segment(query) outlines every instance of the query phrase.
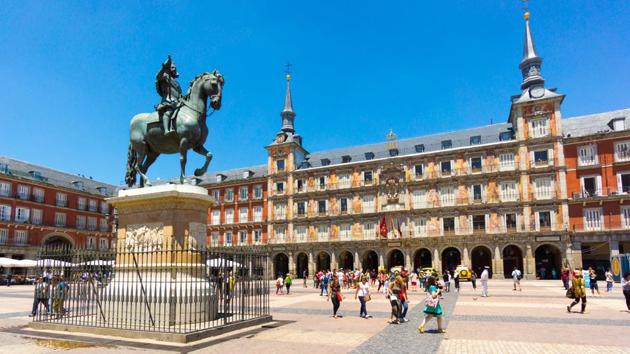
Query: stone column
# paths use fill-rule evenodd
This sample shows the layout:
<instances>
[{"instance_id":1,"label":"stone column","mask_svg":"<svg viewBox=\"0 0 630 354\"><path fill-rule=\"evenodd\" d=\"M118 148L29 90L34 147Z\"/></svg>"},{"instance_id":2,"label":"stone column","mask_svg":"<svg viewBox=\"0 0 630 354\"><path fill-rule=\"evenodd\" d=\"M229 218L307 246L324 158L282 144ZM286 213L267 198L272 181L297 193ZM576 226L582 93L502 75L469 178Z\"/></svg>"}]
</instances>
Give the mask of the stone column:
<instances>
[{"instance_id":1,"label":"stone column","mask_svg":"<svg viewBox=\"0 0 630 354\"><path fill-rule=\"evenodd\" d=\"M439 250L436 248L435 250L434 248L432 264L434 269L436 269L439 273L441 270L441 262Z\"/></svg>"},{"instance_id":2,"label":"stone column","mask_svg":"<svg viewBox=\"0 0 630 354\"><path fill-rule=\"evenodd\" d=\"M331 262L330 266L331 270L338 269L337 255L336 254L334 250L332 251L331 252Z\"/></svg>"},{"instance_id":3,"label":"stone column","mask_svg":"<svg viewBox=\"0 0 630 354\"><path fill-rule=\"evenodd\" d=\"M528 279L536 279L535 268L535 259L533 256L532 251L532 247L530 244L526 245L526 250L524 260L523 262L525 270L525 278Z\"/></svg>"},{"instance_id":4,"label":"stone column","mask_svg":"<svg viewBox=\"0 0 630 354\"><path fill-rule=\"evenodd\" d=\"M471 261L470 262L469 252L467 246L464 246L462 252L464 254L460 255L462 256L462 265L464 265L472 268Z\"/></svg>"},{"instance_id":5,"label":"stone column","mask_svg":"<svg viewBox=\"0 0 630 354\"><path fill-rule=\"evenodd\" d=\"M610 257L616 256L620 254L619 248L620 244L618 240L610 240L609 243L610 253Z\"/></svg>"},{"instance_id":6,"label":"stone column","mask_svg":"<svg viewBox=\"0 0 630 354\"><path fill-rule=\"evenodd\" d=\"M386 266L384 261L383 252L381 251L378 252L379 263L379 267L384 267Z\"/></svg>"},{"instance_id":7,"label":"stone column","mask_svg":"<svg viewBox=\"0 0 630 354\"><path fill-rule=\"evenodd\" d=\"M493 277L496 279L502 279L504 276L504 271L502 255L499 246L495 246L493 263Z\"/></svg>"},{"instance_id":8,"label":"stone column","mask_svg":"<svg viewBox=\"0 0 630 354\"><path fill-rule=\"evenodd\" d=\"M362 270L361 262L359 258L359 254L358 251L355 251L354 254L354 269Z\"/></svg>"},{"instance_id":9,"label":"stone column","mask_svg":"<svg viewBox=\"0 0 630 354\"><path fill-rule=\"evenodd\" d=\"M308 267L309 277L312 277L315 273L317 270L316 271L316 266L312 252L308 252Z\"/></svg>"},{"instance_id":10,"label":"stone column","mask_svg":"<svg viewBox=\"0 0 630 354\"><path fill-rule=\"evenodd\" d=\"M411 256L410 254L411 252L409 249L405 250L404 255L405 269L410 270L412 269Z\"/></svg>"},{"instance_id":11,"label":"stone column","mask_svg":"<svg viewBox=\"0 0 630 354\"><path fill-rule=\"evenodd\" d=\"M572 242L568 248L567 249L567 259L569 263L570 267L574 269L578 267L582 267L582 259L581 242Z\"/></svg>"},{"instance_id":12,"label":"stone column","mask_svg":"<svg viewBox=\"0 0 630 354\"><path fill-rule=\"evenodd\" d=\"M294 278L298 276L296 273L296 266L293 252L288 252L289 261L288 264L288 268L289 272L293 275Z\"/></svg>"}]
</instances>

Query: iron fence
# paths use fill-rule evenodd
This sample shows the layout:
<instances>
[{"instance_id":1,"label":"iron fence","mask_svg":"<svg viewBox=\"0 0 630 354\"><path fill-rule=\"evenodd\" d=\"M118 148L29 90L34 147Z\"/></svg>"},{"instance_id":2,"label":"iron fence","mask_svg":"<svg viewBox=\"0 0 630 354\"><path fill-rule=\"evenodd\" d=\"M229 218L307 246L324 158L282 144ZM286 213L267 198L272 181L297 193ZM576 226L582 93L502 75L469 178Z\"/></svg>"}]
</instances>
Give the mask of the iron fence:
<instances>
[{"instance_id":1,"label":"iron fence","mask_svg":"<svg viewBox=\"0 0 630 354\"><path fill-rule=\"evenodd\" d=\"M34 285L33 321L69 325L186 334L269 316L268 256L253 249L218 250L214 249L184 250L175 248L138 250L122 248L105 250L51 247L40 250L37 262L38 279Z\"/></svg>"}]
</instances>

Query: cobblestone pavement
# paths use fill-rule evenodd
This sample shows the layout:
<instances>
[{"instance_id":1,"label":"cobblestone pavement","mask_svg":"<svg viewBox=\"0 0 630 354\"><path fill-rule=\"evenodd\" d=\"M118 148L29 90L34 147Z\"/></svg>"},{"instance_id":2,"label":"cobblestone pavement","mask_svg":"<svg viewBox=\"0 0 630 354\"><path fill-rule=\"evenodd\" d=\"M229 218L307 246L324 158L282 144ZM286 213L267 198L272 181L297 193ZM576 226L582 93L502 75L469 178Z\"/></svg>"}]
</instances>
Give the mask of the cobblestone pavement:
<instances>
[{"instance_id":1,"label":"cobblestone pavement","mask_svg":"<svg viewBox=\"0 0 630 354\"><path fill-rule=\"evenodd\" d=\"M271 295L270 303L275 323L270 326L259 326L232 332L188 345L169 344L147 340L133 341L108 337L89 336L65 333L43 336L25 328L29 321L27 315L32 303L32 286L0 287L0 353L47 353L62 350L68 353L207 353L292 353L296 351L307 351L311 354L358 353L568 353L630 353L630 314L625 309L625 303L620 290L597 297L588 297L587 314L566 313L568 302L558 281L523 281L523 292L511 291L511 282L506 280L490 280L490 298L480 298L478 292L473 292L469 283L463 283L461 292L445 294L444 305L447 334L431 333L436 327L435 321L427 326L427 333L421 335L416 331L420 321L424 294L419 292L410 294L409 323L388 326L390 306L384 295L373 292L373 300L368 303L368 312L375 317L367 320L358 317L359 303L352 290L345 290L340 312L344 317L340 319L331 318L332 305L314 289L294 286L291 295Z\"/></svg>"}]
</instances>

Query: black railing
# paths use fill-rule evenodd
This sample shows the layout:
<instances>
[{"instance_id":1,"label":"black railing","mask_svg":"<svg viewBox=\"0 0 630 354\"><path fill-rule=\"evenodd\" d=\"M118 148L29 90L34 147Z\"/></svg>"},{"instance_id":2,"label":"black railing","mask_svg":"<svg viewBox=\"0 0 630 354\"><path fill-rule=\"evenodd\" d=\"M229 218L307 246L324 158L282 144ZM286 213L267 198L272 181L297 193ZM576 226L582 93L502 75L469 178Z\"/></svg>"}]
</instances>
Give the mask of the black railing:
<instances>
[{"instance_id":1,"label":"black railing","mask_svg":"<svg viewBox=\"0 0 630 354\"><path fill-rule=\"evenodd\" d=\"M185 334L268 317L270 312L267 266L267 255L250 248L237 249L224 251L215 249L185 250L174 247L160 248L148 246L142 247L95 250L68 248L43 248L38 256L38 274L42 275L35 284L33 321L54 324Z\"/></svg>"}]
</instances>

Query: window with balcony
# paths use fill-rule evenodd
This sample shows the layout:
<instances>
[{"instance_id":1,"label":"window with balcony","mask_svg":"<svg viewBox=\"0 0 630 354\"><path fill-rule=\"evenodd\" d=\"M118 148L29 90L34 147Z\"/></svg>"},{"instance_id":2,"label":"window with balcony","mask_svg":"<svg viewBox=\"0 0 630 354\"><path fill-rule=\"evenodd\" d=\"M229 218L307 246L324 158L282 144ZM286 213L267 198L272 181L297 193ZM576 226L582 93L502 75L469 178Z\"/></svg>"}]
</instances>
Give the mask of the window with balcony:
<instances>
[{"instance_id":1,"label":"window with balcony","mask_svg":"<svg viewBox=\"0 0 630 354\"><path fill-rule=\"evenodd\" d=\"M455 218L453 217L446 217L442 218L442 224L444 232L454 232L455 228Z\"/></svg>"},{"instance_id":2,"label":"window with balcony","mask_svg":"<svg viewBox=\"0 0 630 354\"><path fill-rule=\"evenodd\" d=\"M549 153L547 149L543 149L545 150L541 150L533 151L533 158L535 166L548 166L549 164Z\"/></svg>"},{"instance_id":3,"label":"window with balcony","mask_svg":"<svg viewBox=\"0 0 630 354\"><path fill-rule=\"evenodd\" d=\"M231 188L229 188L225 190L224 201L227 202L233 202L234 200L234 190Z\"/></svg>"},{"instance_id":4,"label":"window with balcony","mask_svg":"<svg viewBox=\"0 0 630 354\"><path fill-rule=\"evenodd\" d=\"M96 230L97 226L97 219L94 217L88 217L87 220L87 229L91 231L92 231Z\"/></svg>"},{"instance_id":5,"label":"window with balcony","mask_svg":"<svg viewBox=\"0 0 630 354\"><path fill-rule=\"evenodd\" d=\"M305 190L305 180L303 179L296 179L295 184L296 188L296 192L298 193L306 191Z\"/></svg>"},{"instance_id":6,"label":"window with balcony","mask_svg":"<svg viewBox=\"0 0 630 354\"><path fill-rule=\"evenodd\" d=\"M86 217L82 215L77 215L76 218L76 228L80 230L84 230L86 227Z\"/></svg>"},{"instance_id":7,"label":"window with balcony","mask_svg":"<svg viewBox=\"0 0 630 354\"><path fill-rule=\"evenodd\" d=\"M28 232L25 230L15 230L14 233L14 239L15 237L14 243L17 245L26 245L28 242Z\"/></svg>"},{"instance_id":8,"label":"window with balcony","mask_svg":"<svg viewBox=\"0 0 630 354\"><path fill-rule=\"evenodd\" d=\"M541 231L550 230L552 226L552 213L549 211L540 211L536 213L537 215L537 222L538 230Z\"/></svg>"},{"instance_id":9,"label":"window with balcony","mask_svg":"<svg viewBox=\"0 0 630 354\"><path fill-rule=\"evenodd\" d=\"M262 240L262 231L258 229L257 230L253 230L253 241L255 245L261 244Z\"/></svg>"},{"instance_id":10,"label":"window with balcony","mask_svg":"<svg viewBox=\"0 0 630 354\"><path fill-rule=\"evenodd\" d=\"M307 240L307 227L304 225L296 225L294 228L294 238L295 242L306 242Z\"/></svg>"},{"instance_id":11,"label":"window with balcony","mask_svg":"<svg viewBox=\"0 0 630 354\"><path fill-rule=\"evenodd\" d=\"M350 181L350 175L346 173L342 174L339 174L338 177L338 184L339 188L348 188L351 186Z\"/></svg>"},{"instance_id":12,"label":"window with balcony","mask_svg":"<svg viewBox=\"0 0 630 354\"><path fill-rule=\"evenodd\" d=\"M276 193L280 195L284 194L284 182L276 182L275 185L275 189Z\"/></svg>"},{"instance_id":13,"label":"window with balcony","mask_svg":"<svg viewBox=\"0 0 630 354\"><path fill-rule=\"evenodd\" d=\"M66 214L57 212L56 214L55 212L55 226L60 227L65 227L66 223Z\"/></svg>"},{"instance_id":14,"label":"window with balcony","mask_svg":"<svg viewBox=\"0 0 630 354\"><path fill-rule=\"evenodd\" d=\"M263 197L263 189L262 185L255 185L253 190L254 192L254 199L262 199Z\"/></svg>"},{"instance_id":15,"label":"window with balcony","mask_svg":"<svg viewBox=\"0 0 630 354\"><path fill-rule=\"evenodd\" d=\"M211 224L214 225L219 225L220 223L220 210L218 209L213 209L211 212Z\"/></svg>"},{"instance_id":16,"label":"window with balcony","mask_svg":"<svg viewBox=\"0 0 630 354\"><path fill-rule=\"evenodd\" d=\"M426 236L427 232L427 223L425 218L418 218L414 219L414 237L417 237Z\"/></svg>"},{"instance_id":17,"label":"window with balcony","mask_svg":"<svg viewBox=\"0 0 630 354\"><path fill-rule=\"evenodd\" d=\"M321 215L325 215L326 213L326 200L320 200L318 201L317 202L318 214Z\"/></svg>"},{"instance_id":18,"label":"window with balcony","mask_svg":"<svg viewBox=\"0 0 630 354\"><path fill-rule=\"evenodd\" d=\"M517 185L515 181L502 181L504 182L500 182L500 197L502 202L504 202L517 201L518 197L518 192Z\"/></svg>"},{"instance_id":19,"label":"window with balcony","mask_svg":"<svg viewBox=\"0 0 630 354\"><path fill-rule=\"evenodd\" d=\"M626 229L630 229L630 206L621 206L620 208L620 212L622 224L622 228Z\"/></svg>"},{"instance_id":20,"label":"window with balcony","mask_svg":"<svg viewBox=\"0 0 630 354\"><path fill-rule=\"evenodd\" d=\"M588 145L580 146L577 148L578 160L578 166L590 166L598 164L597 145L595 144L590 144Z\"/></svg>"},{"instance_id":21,"label":"window with balcony","mask_svg":"<svg viewBox=\"0 0 630 354\"><path fill-rule=\"evenodd\" d=\"M248 199L248 187L246 186L242 186L240 187L239 188L239 200L243 201Z\"/></svg>"},{"instance_id":22,"label":"window with balcony","mask_svg":"<svg viewBox=\"0 0 630 354\"><path fill-rule=\"evenodd\" d=\"M105 238L100 238L99 241L100 242L99 247L100 250L107 250L109 247L108 240Z\"/></svg>"},{"instance_id":23,"label":"window with balcony","mask_svg":"<svg viewBox=\"0 0 630 354\"><path fill-rule=\"evenodd\" d=\"M616 141L614 151L615 149L615 158L614 156L615 162L617 162L630 161L630 141L620 141L622 142L617 142Z\"/></svg>"},{"instance_id":24,"label":"window with balcony","mask_svg":"<svg viewBox=\"0 0 630 354\"><path fill-rule=\"evenodd\" d=\"M82 197L78 197L77 202L77 209L80 210L86 210L87 204L87 202L86 198Z\"/></svg>"},{"instance_id":25,"label":"window with balcony","mask_svg":"<svg viewBox=\"0 0 630 354\"><path fill-rule=\"evenodd\" d=\"M225 241L225 245L228 246L232 246L233 242L233 236L232 232L228 231L224 234Z\"/></svg>"},{"instance_id":26,"label":"window with balcony","mask_svg":"<svg viewBox=\"0 0 630 354\"><path fill-rule=\"evenodd\" d=\"M440 166L441 174L444 176L450 176L451 174L452 169L451 162L450 160L446 161L442 161L440 162Z\"/></svg>"},{"instance_id":27,"label":"window with balcony","mask_svg":"<svg viewBox=\"0 0 630 354\"><path fill-rule=\"evenodd\" d=\"M306 215L306 201L299 201L297 202L296 203L296 213L298 217L302 217Z\"/></svg>"},{"instance_id":28,"label":"window with balcony","mask_svg":"<svg viewBox=\"0 0 630 354\"><path fill-rule=\"evenodd\" d=\"M30 196L30 190L29 186L23 185L18 185L17 188L17 197L20 199L25 200L29 200Z\"/></svg>"},{"instance_id":29,"label":"window with balcony","mask_svg":"<svg viewBox=\"0 0 630 354\"><path fill-rule=\"evenodd\" d=\"M33 188L33 200L41 203L45 201L45 193L44 189L38 188Z\"/></svg>"},{"instance_id":30,"label":"window with balcony","mask_svg":"<svg viewBox=\"0 0 630 354\"><path fill-rule=\"evenodd\" d=\"M107 232L108 230L108 220L104 218L101 218L99 224L99 228L101 232Z\"/></svg>"},{"instance_id":31,"label":"window with balcony","mask_svg":"<svg viewBox=\"0 0 630 354\"><path fill-rule=\"evenodd\" d=\"M514 153L503 153L499 154L499 167L501 171L513 170L515 167L515 157Z\"/></svg>"},{"instance_id":32,"label":"window with balcony","mask_svg":"<svg viewBox=\"0 0 630 354\"><path fill-rule=\"evenodd\" d=\"M21 207L16 207L15 222L18 223L27 223L29 220L30 213L30 209L29 208Z\"/></svg>"},{"instance_id":33,"label":"window with balcony","mask_svg":"<svg viewBox=\"0 0 630 354\"><path fill-rule=\"evenodd\" d=\"M11 206L7 205L0 205L0 221L10 221L11 219Z\"/></svg>"},{"instance_id":34,"label":"window with balcony","mask_svg":"<svg viewBox=\"0 0 630 354\"><path fill-rule=\"evenodd\" d=\"M483 200L483 186L480 184L475 184L471 186L471 194L472 202L475 203L481 203Z\"/></svg>"},{"instance_id":35,"label":"window with balcony","mask_svg":"<svg viewBox=\"0 0 630 354\"><path fill-rule=\"evenodd\" d=\"M318 225L317 228L317 233L318 241L328 241L329 237L329 226L327 225Z\"/></svg>"},{"instance_id":36,"label":"window with balcony","mask_svg":"<svg viewBox=\"0 0 630 354\"><path fill-rule=\"evenodd\" d=\"M319 176L318 179L318 186L319 190L324 190L326 189L327 177L325 176Z\"/></svg>"},{"instance_id":37,"label":"window with balcony","mask_svg":"<svg viewBox=\"0 0 630 354\"><path fill-rule=\"evenodd\" d=\"M211 235L211 246L213 247L217 247L219 244L219 232L212 232Z\"/></svg>"},{"instance_id":38,"label":"window with balcony","mask_svg":"<svg viewBox=\"0 0 630 354\"><path fill-rule=\"evenodd\" d=\"M282 203L276 203L274 206L274 210L275 220L284 220L286 217L286 204Z\"/></svg>"},{"instance_id":39,"label":"window with balcony","mask_svg":"<svg viewBox=\"0 0 630 354\"><path fill-rule=\"evenodd\" d=\"M101 202L100 207L101 214L108 214L109 212L109 205L105 202Z\"/></svg>"},{"instance_id":40,"label":"window with balcony","mask_svg":"<svg viewBox=\"0 0 630 354\"><path fill-rule=\"evenodd\" d=\"M373 222L366 222L362 224L363 235L365 240L372 240L376 239L376 224Z\"/></svg>"},{"instance_id":41,"label":"window with balcony","mask_svg":"<svg viewBox=\"0 0 630 354\"><path fill-rule=\"evenodd\" d=\"M216 202L220 202L220 190L216 189L211 191L212 195L212 196Z\"/></svg>"},{"instance_id":42,"label":"window with balcony","mask_svg":"<svg viewBox=\"0 0 630 354\"><path fill-rule=\"evenodd\" d=\"M367 185L372 184L373 180L373 172L371 171L363 171L363 181L365 185Z\"/></svg>"},{"instance_id":43,"label":"window with balcony","mask_svg":"<svg viewBox=\"0 0 630 354\"><path fill-rule=\"evenodd\" d=\"M278 172L286 171L285 170L285 160L283 159L278 159L280 160L276 160L276 167Z\"/></svg>"},{"instance_id":44,"label":"window with balcony","mask_svg":"<svg viewBox=\"0 0 630 354\"><path fill-rule=\"evenodd\" d=\"M263 213L262 206L257 205L259 206L253 206L254 221L257 222L261 222L262 220Z\"/></svg>"},{"instance_id":45,"label":"window with balcony","mask_svg":"<svg viewBox=\"0 0 630 354\"><path fill-rule=\"evenodd\" d=\"M508 213L504 215L504 217L506 229L509 233L509 231L513 231L517 229L517 215L514 213Z\"/></svg>"},{"instance_id":46,"label":"window with balcony","mask_svg":"<svg viewBox=\"0 0 630 354\"><path fill-rule=\"evenodd\" d=\"M228 224L233 224L234 222L234 210L231 208L227 208L229 209L225 209L225 223Z\"/></svg>"},{"instance_id":47,"label":"window with balcony","mask_svg":"<svg viewBox=\"0 0 630 354\"><path fill-rule=\"evenodd\" d=\"M239 222L241 223L245 223L249 221L248 218L248 208L246 207L242 207L240 208L239 209Z\"/></svg>"},{"instance_id":48,"label":"window with balcony","mask_svg":"<svg viewBox=\"0 0 630 354\"><path fill-rule=\"evenodd\" d=\"M587 198L601 195L601 176L584 176L580 178L580 182L582 189L581 198Z\"/></svg>"},{"instance_id":49,"label":"window with balcony","mask_svg":"<svg viewBox=\"0 0 630 354\"><path fill-rule=\"evenodd\" d=\"M470 164L471 172L475 173L483 171L482 170L482 158L480 157L473 157L471 158L470 159Z\"/></svg>"},{"instance_id":50,"label":"window with balcony","mask_svg":"<svg viewBox=\"0 0 630 354\"><path fill-rule=\"evenodd\" d=\"M626 194L630 193L630 171L625 171L617 174L617 179L618 193L621 194Z\"/></svg>"},{"instance_id":51,"label":"window with balcony","mask_svg":"<svg viewBox=\"0 0 630 354\"><path fill-rule=\"evenodd\" d=\"M348 223L343 223L339 225L339 240L344 241L348 241L352 239L351 230L351 225Z\"/></svg>"},{"instance_id":52,"label":"window with balcony","mask_svg":"<svg viewBox=\"0 0 630 354\"><path fill-rule=\"evenodd\" d=\"M603 226L602 212L602 208L583 208L584 228L587 232L588 231L602 230Z\"/></svg>"},{"instance_id":53,"label":"window with balcony","mask_svg":"<svg viewBox=\"0 0 630 354\"><path fill-rule=\"evenodd\" d=\"M4 244L3 245L8 243L8 234L9 230L7 229L0 229L0 244Z\"/></svg>"},{"instance_id":54,"label":"window with balcony","mask_svg":"<svg viewBox=\"0 0 630 354\"><path fill-rule=\"evenodd\" d=\"M549 120L546 116L545 118L536 118L530 120L530 133L532 138L537 138L544 137L550 134L549 124Z\"/></svg>"},{"instance_id":55,"label":"window with balcony","mask_svg":"<svg viewBox=\"0 0 630 354\"><path fill-rule=\"evenodd\" d=\"M484 215L473 215L472 218L473 230L478 231L483 231L485 230L486 222L486 216Z\"/></svg>"},{"instance_id":56,"label":"window with balcony","mask_svg":"<svg viewBox=\"0 0 630 354\"><path fill-rule=\"evenodd\" d=\"M534 194L536 199L550 199L554 197L554 192L553 179L550 177L540 177L534 179Z\"/></svg>"},{"instance_id":57,"label":"window with balcony","mask_svg":"<svg viewBox=\"0 0 630 354\"><path fill-rule=\"evenodd\" d=\"M96 212L97 210L97 201L92 199L91 198L88 202L88 208L90 212Z\"/></svg>"},{"instance_id":58,"label":"window with balcony","mask_svg":"<svg viewBox=\"0 0 630 354\"><path fill-rule=\"evenodd\" d=\"M0 196L10 196L11 194L11 183L5 182L0 182Z\"/></svg>"},{"instance_id":59,"label":"window with balcony","mask_svg":"<svg viewBox=\"0 0 630 354\"><path fill-rule=\"evenodd\" d=\"M422 179L423 177L424 169L422 164L415 164L414 167L415 178L418 179Z\"/></svg>"},{"instance_id":60,"label":"window with balcony","mask_svg":"<svg viewBox=\"0 0 630 354\"><path fill-rule=\"evenodd\" d=\"M56 205L60 207L67 207L67 194L58 192L57 194L56 192Z\"/></svg>"},{"instance_id":61,"label":"window with balcony","mask_svg":"<svg viewBox=\"0 0 630 354\"><path fill-rule=\"evenodd\" d=\"M441 186L439 191L440 197L440 201L442 206L454 206L455 204L455 188L452 186Z\"/></svg>"},{"instance_id":62,"label":"window with balcony","mask_svg":"<svg viewBox=\"0 0 630 354\"><path fill-rule=\"evenodd\" d=\"M35 225L41 225L43 220L43 210L39 209L33 209L32 212L31 219L31 223Z\"/></svg>"},{"instance_id":63,"label":"window with balcony","mask_svg":"<svg viewBox=\"0 0 630 354\"><path fill-rule=\"evenodd\" d=\"M94 237L87 237L86 241L87 245L87 249L93 250L96 249L96 238Z\"/></svg>"},{"instance_id":64,"label":"window with balcony","mask_svg":"<svg viewBox=\"0 0 630 354\"><path fill-rule=\"evenodd\" d=\"M362 208L364 213L370 213L375 212L375 197L372 195L363 195L362 198Z\"/></svg>"},{"instance_id":65,"label":"window with balcony","mask_svg":"<svg viewBox=\"0 0 630 354\"><path fill-rule=\"evenodd\" d=\"M340 198L340 210L342 214L344 214L348 213L348 198L344 197Z\"/></svg>"},{"instance_id":66,"label":"window with balcony","mask_svg":"<svg viewBox=\"0 0 630 354\"><path fill-rule=\"evenodd\" d=\"M413 207L416 208L421 208L426 207L426 190L413 190L412 193L412 199Z\"/></svg>"},{"instance_id":67,"label":"window with balcony","mask_svg":"<svg viewBox=\"0 0 630 354\"><path fill-rule=\"evenodd\" d=\"M247 233L245 230L242 230L238 231L238 239L239 245L245 245L247 242Z\"/></svg>"}]
</instances>

